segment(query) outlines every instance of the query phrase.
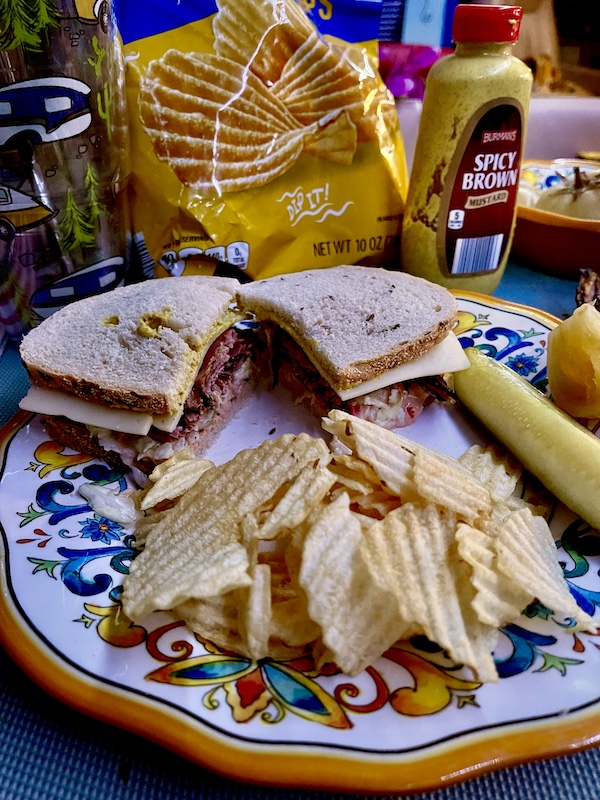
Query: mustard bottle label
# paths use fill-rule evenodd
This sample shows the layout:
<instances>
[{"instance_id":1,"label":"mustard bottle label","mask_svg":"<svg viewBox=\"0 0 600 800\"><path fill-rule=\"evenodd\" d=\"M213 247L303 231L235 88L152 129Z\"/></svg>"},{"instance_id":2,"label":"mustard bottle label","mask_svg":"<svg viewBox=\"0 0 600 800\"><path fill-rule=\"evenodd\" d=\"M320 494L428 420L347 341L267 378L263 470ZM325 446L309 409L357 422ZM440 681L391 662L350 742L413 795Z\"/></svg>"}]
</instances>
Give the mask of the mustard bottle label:
<instances>
[{"instance_id":1,"label":"mustard bottle label","mask_svg":"<svg viewBox=\"0 0 600 800\"><path fill-rule=\"evenodd\" d=\"M514 219L519 181L522 146L522 108L514 98L503 98L480 108L464 129L450 165L442 194L436 244L440 270L450 278L468 275L492 273L500 267L510 242L510 236Z\"/></svg>"}]
</instances>

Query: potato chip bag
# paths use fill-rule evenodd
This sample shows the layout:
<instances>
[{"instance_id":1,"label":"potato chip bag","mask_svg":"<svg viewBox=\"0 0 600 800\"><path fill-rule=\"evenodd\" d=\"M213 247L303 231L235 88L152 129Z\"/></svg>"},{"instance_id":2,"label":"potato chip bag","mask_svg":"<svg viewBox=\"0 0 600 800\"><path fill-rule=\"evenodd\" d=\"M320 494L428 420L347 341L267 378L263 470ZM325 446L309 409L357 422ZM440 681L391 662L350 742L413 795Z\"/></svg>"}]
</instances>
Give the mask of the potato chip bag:
<instances>
[{"instance_id":1,"label":"potato chip bag","mask_svg":"<svg viewBox=\"0 0 600 800\"><path fill-rule=\"evenodd\" d=\"M131 202L135 245L142 258L155 262L155 274L160 277L212 273L219 263L244 270L252 278L348 263L389 264L398 260L400 226L408 182L404 147L394 100L378 72L376 40L355 44L321 33L296 0L197 0L185 5L179 27L163 15L152 23L159 10L150 5L133 31L123 26L133 160Z\"/></svg>"}]
</instances>

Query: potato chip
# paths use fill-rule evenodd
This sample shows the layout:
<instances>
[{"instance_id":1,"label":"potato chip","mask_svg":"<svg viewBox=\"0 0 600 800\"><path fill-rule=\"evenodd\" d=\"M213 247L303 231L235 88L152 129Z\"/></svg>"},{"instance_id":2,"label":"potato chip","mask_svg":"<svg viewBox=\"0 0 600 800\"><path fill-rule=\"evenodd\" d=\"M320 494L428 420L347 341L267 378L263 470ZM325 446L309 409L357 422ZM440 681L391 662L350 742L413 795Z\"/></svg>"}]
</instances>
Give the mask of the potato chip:
<instances>
[{"instance_id":1,"label":"potato chip","mask_svg":"<svg viewBox=\"0 0 600 800\"><path fill-rule=\"evenodd\" d=\"M499 631L498 627L482 621L473 606L475 591L470 581L471 570L468 564L456 557L456 549L453 549L454 558L453 565L458 599L462 614L465 628L474 658L472 663L466 662L466 666L471 669L478 681L485 683L498 683L499 677L493 655L499 639Z\"/></svg>"},{"instance_id":2,"label":"potato chip","mask_svg":"<svg viewBox=\"0 0 600 800\"><path fill-rule=\"evenodd\" d=\"M337 482L352 492L365 494L369 494L381 487L376 473L370 465L364 461L352 455L341 454L337 454L333 456L328 468L335 476Z\"/></svg>"},{"instance_id":3,"label":"potato chip","mask_svg":"<svg viewBox=\"0 0 600 800\"><path fill-rule=\"evenodd\" d=\"M191 447L187 445L165 460L156 465L148 477L150 482L154 483L160 479L174 465L184 462L198 460Z\"/></svg>"},{"instance_id":4,"label":"potato chip","mask_svg":"<svg viewBox=\"0 0 600 800\"><path fill-rule=\"evenodd\" d=\"M181 618L192 631L200 637L211 642L222 649L241 653L244 645L240 632L238 614L240 607L239 599L237 593L232 591L213 597L188 600L172 609Z\"/></svg>"},{"instance_id":5,"label":"potato chip","mask_svg":"<svg viewBox=\"0 0 600 800\"><path fill-rule=\"evenodd\" d=\"M366 495L360 494L354 496L350 495L350 502L352 510L371 518L376 519L382 519L393 510L401 505L400 499L390 495L386 491L380 490Z\"/></svg>"},{"instance_id":6,"label":"potato chip","mask_svg":"<svg viewBox=\"0 0 600 800\"><path fill-rule=\"evenodd\" d=\"M145 544L124 584L123 605L126 614L136 621L155 608L173 608L200 637L252 659L312 656L317 670L331 661L350 676L362 671L398 639L420 633L442 648L456 665L470 668L479 681L498 681L493 655L500 626L516 621L534 596L554 614L567 616L579 630L593 628L593 620L576 605L559 566L555 545L546 521L514 493L520 471L495 448L474 447L458 460L340 411L332 411L322 426L335 437L330 448L320 439L289 434L242 452L225 465L200 464L183 452L152 474L153 487L141 495L147 504L168 486L174 495L188 481L174 509L155 511L136 525L136 544ZM191 468L203 474L184 477Z\"/></svg>"},{"instance_id":7,"label":"potato chip","mask_svg":"<svg viewBox=\"0 0 600 800\"><path fill-rule=\"evenodd\" d=\"M390 494L383 489L375 472L369 464L351 455L335 454L328 468L336 475L336 481L331 490L331 498L335 499L339 494L344 493L348 494L351 509L369 517L380 519L392 510L400 505L400 498Z\"/></svg>"},{"instance_id":8,"label":"potato chip","mask_svg":"<svg viewBox=\"0 0 600 800\"><path fill-rule=\"evenodd\" d=\"M208 597L250 585L248 554L241 540L240 522L245 515L254 511L285 482L291 480L308 464L329 456L326 444L303 433L297 437L287 434L278 439L266 441L256 449L243 450L227 463L205 471L172 510L164 512L146 536L144 549L132 563L123 594L123 607L128 617L134 621L141 619L154 610L172 608L190 598Z\"/></svg>"},{"instance_id":9,"label":"potato chip","mask_svg":"<svg viewBox=\"0 0 600 800\"><path fill-rule=\"evenodd\" d=\"M480 483L488 489L492 502L504 502L512 495L522 474L522 466L506 452L501 452L497 446L488 446L484 448L479 445L475 445L470 448L458 459L461 465Z\"/></svg>"},{"instance_id":10,"label":"potato chip","mask_svg":"<svg viewBox=\"0 0 600 800\"><path fill-rule=\"evenodd\" d=\"M527 508L531 508L525 500L516 495L514 495L501 502L496 502L492 504L492 509L489 517L480 519L476 521L475 525L482 530L488 532L495 536L495 532L502 524L513 512Z\"/></svg>"},{"instance_id":11,"label":"potato chip","mask_svg":"<svg viewBox=\"0 0 600 800\"><path fill-rule=\"evenodd\" d=\"M241 540L247 552L249 565L251 567L258 563L259 557L259 540L258 533L259 527L257 514L252 512L245 515L240 522L240 530Z\"/></svg>"},{"instance_id":12,"label":"potato chip","mask_svg":"<svg viewBox=\"0 0 600 800\"><path fill-rule=\"evenodd\" d=\"M475 591L472 606L480 621L498 629L507 623L516 621L532 599L532 594L524 590L498 569L496 552L494 544L494 537L461 521L457 527L456 538L460 558L471 567L470 581Z\"/></svg>"},{"instance_id":13,"label":"potato chip","mask_svg":"<svg viewBox=\"0 0 600 800\"><path fill-rule=\"evenodd\" d=\"M447 564L447 555L453 536L456 520L451 514L440 520L437 510L432 506L422 507L406 504L390 513L383 521L373 524L364 534L363 552L373 581L393 592L402 618L408 622L416 623L422 627L430 615L429 604L431 600L430 592L435 591L435 586L444 576L436 577L437 570ZM422 558L428 547L430 551L428 558ZM431 582L432 586L429 591L423 588Z\"/></svg>"},{"instance_id":14,"label":"potato chip","mask_svg":"<svg viewBox=\"0 0 600 800\"><path fill-rule=\"evenodd\" d=\"M321 502L335 481L335 477L327 468L327 459L322 459L319 463L309 464L298 474L283 496L267 516L266 520L259 525L256 534L259 539L273 539L286 528L293 528L301 524L311 510Z\"/></svg>"},{"instance_id":15,"label":"potato chip","mask_svg":"<svg viewBox=\"0 0 600 800\"><path fill-rule=\"evenodd\" d=\"M287 548L283 558L275 556L271 553L262 553L261 558L270 565L271 573L272 609L270 650L278 641L289 647L298 648L298 652L302 652L308 644L313 642L320 636L320 627L309 618L306 594L296 579L291 577L286 560L288 553Z\"/></svg>"},{"instance_id":16,"label":"potato chip","mask_svg":"<svg viewBox=\"0 0 600 800\"><path fill-rule=\"evenodd\" d=\"M419 495L427 501L455 512L461 519L471 522L482 516L488 516L491 511L491 499L488 490L468 474L457 461L453 464L422 448L415 450L413 470L413 479Z\"/></svg>"},{"instance_id":17,"label":"potato chip","mask_svg":"<svg viewBox=\"0 0 600 800\"><path fill-rule=\"evenodd\" d=\"M570 592L557 557L556 547L552 533L545 519L535 515L527 508L512 513L498 530L495 545L498 556L498 569L515 584L528 592L556 615L563 615L573 619L576 624L574 630L592 630L596 627L592 618L579 607Z\"/></svg>"},{"instance_id":18,"label":"potato chip","mask_svg":"<svg viewBox=\"0 0 600 800\"><path fill-rule=\"evenodd\" d=\"M207 459L183 458L173 462L167 466L167 461L160 465L162 469L160 475L155 475L156 468L149 478L153 483L142 499L140 505L141 510L147 510L156 506L166 500L174 500L182 495L193 486L200 476L215 465Z\"/></svg>"},{"instance_id":19,"label":"potato chip","mask_svg":"<svg viewBox=\"0 0 600 800\"><path fill-rule=\"evenodd\" d=\"M256 661L269 655L269 642L271 622L271 572L268 564L257 564L250 568L251 584L247 590L239 590L246 594L244 607L241 617L241 631L242 637L245 641L245 654Z\"/></svg>"},{"instance_id":20,"label":"potato chip","mask_svg":"<svg viewBox=\"0 0 600 800\"><path fill-rule=\"evenodd\" d=\"M467 629L456 570L458 561L454 541L457 519L452 512L441 513L434 505L422 506L407 503L389 514L383 521L374 523L364 534L363 551L371 581L383 589L393 592L399 617L407 629L420 628L429 639L445 649L456 663L468 666L483 680L495 680L497 676L485 634L485 626L476 625L471 618L471 630ZM466 590L471 593L470 585Z\"/></svg>"},{"instance_id":21,"label":"potato chip","mask_svg":"<svg viewBox=\"0 0 600 800\"><path fill-rule=\"evenodd\" d=\"M272 609L271 636L269 651L270 658L275 647L280 647L284 645L288 648L293 648L296 655L306 651L308 645L317 640L321 633L320 628L309 616L307 608L307 602L304 595L296 595L295 597L275 602Z\"/></svg>"},{"instance_id":22,"label":"potato chip","mask_svg":"<svg viewBox=\"0 0 600 800\"><path fill-rule=\"evenodd\" d=\"M138 549L143 547L148 536L155 526L159 524L165 515L173 505L170 505L163 510L146 512L146 516L143 517L136 523L134 536L135 540L135 545ZM143 494L146 490L142 490L139 494Z\"/></svg>"},{"instance_id":23,"label":"potato chip","mask_svg":"<svg viewBox=\"0 0 600 800\"><path fill-rule=\"evenodd\" d=\"M254 660L267 656L271 658L285 660L305 655L307 644L315 640L320 634L320 629L308 616L306 598L303 591L300 595L292 585L284 561L264 553L261 562L250 569L252 584L249 588L233 591L218 597L190 600L176 607L175 611L197 635L222 649L231 650Z\"/></svg>"},{"instance_id":24,"label":"potato chip","mask_svg":"<svg viewBox=\"0 0 600 800\"><path fill-rule=\"evenodd\" d=\"M332 658L342 671L349 675L356 675L364 669L401 636L405 629L396 612L391 593L372 581L361 553L363 533L359 517L350 511L347 497L342 495L324 509L305 537L299 581L307 595L310 617L321 626L323 643L329 649Z\"/></svg>"},{"instance_id":25,"label":"potato chip","mask_svg":"<svg viewBox=\"0 0 600 800\"><path fill-rule=\"evenodd\" d=\"M357 456L367 462L374 471L382 487L390 493L407 500L415 497L416 491L412 477L416 445L393 432L341 411L333 410L322 421L323 428L335 436Z\"/></svg>"}]
</instances>

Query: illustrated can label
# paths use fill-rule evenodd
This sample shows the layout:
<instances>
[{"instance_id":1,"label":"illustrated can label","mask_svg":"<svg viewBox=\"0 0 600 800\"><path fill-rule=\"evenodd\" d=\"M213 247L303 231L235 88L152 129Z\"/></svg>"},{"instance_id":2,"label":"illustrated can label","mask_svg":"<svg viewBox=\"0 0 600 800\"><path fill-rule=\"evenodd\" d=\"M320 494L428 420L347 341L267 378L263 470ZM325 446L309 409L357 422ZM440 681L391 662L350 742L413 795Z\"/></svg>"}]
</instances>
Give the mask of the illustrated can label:
<instances>
[{"instance_id":1,"label":"illustrated can label","mask_svg":"<svg viewBox=\"0 0 600 800\"><path fill-rule=\"evenodd\" d=\"M8 337L18 342L23 333L70 302L123 285L128 275L129 214L125 198L129 176L129 138L125 105L125 65L110 0L43 0L37 5L15 0L0 6L0 322Z\"/></svg>"},{"instance_id":2,"label":"illustrated can label","mask_svg":"<svg viewBox=\"0 0 600 800\"><path fill-rule=\"evenodd\" d=\"M511 233L515 215L522 149L522 109L515 99L508 98L481 108L466 127L451 162L444 190L442 194L437 240L438 258L442 271L451 277L494 272L499 268L510 244Z\"/></svg>"}]
</instances>

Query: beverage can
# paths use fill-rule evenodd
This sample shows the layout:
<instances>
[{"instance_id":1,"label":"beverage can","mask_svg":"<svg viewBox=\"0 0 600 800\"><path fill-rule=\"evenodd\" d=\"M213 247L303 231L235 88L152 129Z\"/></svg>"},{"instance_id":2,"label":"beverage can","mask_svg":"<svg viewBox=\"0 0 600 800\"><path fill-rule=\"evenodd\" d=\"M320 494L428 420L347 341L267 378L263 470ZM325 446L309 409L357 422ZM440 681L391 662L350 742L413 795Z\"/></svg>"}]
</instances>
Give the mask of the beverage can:
<instances>
[{"instance_id":1,"label":"beverage can","mask_svg":"<svg viewBox=\"0 0 600 800\"><path fill-rule=\"evenodd\" d=\"M0 8L0 321L8 337L17 341L23 333L69 302L122 285L127 280L129 227L126 194L129 171L129 148L124 86L124 61L116 24L109 0L40 0L33 15L31 2L14 0Z\"/></svg>"}]
</instances>

